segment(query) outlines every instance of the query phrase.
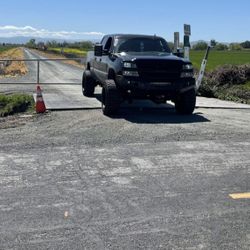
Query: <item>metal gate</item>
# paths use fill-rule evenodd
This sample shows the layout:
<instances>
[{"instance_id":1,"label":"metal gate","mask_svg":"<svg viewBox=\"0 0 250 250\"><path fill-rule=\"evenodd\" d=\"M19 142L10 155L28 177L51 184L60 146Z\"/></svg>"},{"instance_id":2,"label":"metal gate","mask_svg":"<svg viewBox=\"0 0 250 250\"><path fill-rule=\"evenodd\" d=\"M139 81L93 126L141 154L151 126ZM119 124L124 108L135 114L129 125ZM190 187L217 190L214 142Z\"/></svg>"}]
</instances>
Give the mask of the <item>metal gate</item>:
<instances>
[{"instance_id":1,"label":"metal gate","mask_svg":"<svg viewBox=\"0 0 250 250\"><path fill-rule=\"evenodd\" d=\"M20 82L23 84L40 84L40 68L41 62L50 62L48 61L54 62L61 61L59 62L70 61L80 61L83 65L86 60L86 58L59 58L53 59L45 58L43 59L0 59L0 67L5 67L9 66L12 62L36 62L36 82ZM13 80L14 81L11 81L9 80L14 78L10 77L6 77L3 75L1 79L0 77L0 84L18 84L18 82ZM75 82L73 83L68 82L66 83L62 83L57 82L59 83L52 83L54 84L52 85L61 84L66 84L64 85L71 84L76 84ZM51 83L49 83L43 82L42 85L53 84ZM24 75L22 76L17 76L16 79L21 79L19 78L24 77ZM77 84L81 84L80 82Z\"/></svg>"}]
</instances>

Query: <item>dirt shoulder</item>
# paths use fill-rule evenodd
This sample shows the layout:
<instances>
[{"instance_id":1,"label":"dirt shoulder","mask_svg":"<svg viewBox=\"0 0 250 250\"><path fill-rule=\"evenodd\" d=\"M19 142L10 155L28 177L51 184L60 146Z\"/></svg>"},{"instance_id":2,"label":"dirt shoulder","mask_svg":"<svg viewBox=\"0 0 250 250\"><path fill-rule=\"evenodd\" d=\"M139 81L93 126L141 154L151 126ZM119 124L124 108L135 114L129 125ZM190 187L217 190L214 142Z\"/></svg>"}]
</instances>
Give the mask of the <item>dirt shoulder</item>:
<instances>
[{"instance_id":1,"label":"dirt shoulder","mask_svg":"<svg viewBox=\"0 0 250 250\"><path fill-rule=\"evenodd\" d=\"M0 78L7 77L15 77L25 75L28 71L25 62L19 61L21 62L8 62L0 63ZM15 48L8 50L1 53L0 54L0 59L24 59L24 53L22 48Z\"/></svg>"},{"instance_id":2,"label":"dirt shoulder","mask_svg":"<svg viewBox=\"0 0 250 250\"><path fill-rule=\"evenodd\" d=\"M7 129L14 128L26 125L29 122L34 122L36 119L37 115L34 113L24 113L22 114L18 114L11 116L4 117L0 117L0 130L3 129Z\"/></svg>"}]
</instances>

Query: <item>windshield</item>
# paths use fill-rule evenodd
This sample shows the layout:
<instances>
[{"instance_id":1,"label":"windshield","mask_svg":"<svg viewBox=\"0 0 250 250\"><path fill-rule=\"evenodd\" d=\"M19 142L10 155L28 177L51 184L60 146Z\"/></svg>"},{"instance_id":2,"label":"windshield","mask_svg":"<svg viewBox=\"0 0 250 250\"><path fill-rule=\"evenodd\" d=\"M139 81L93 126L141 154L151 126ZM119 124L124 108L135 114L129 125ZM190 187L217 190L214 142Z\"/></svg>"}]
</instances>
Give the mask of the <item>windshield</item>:
<instances>
[{"instance_id":1,"label":"windshield","mask_svg":"<svg viewBox=\"0 0 250 250\"><path fill-rule=\"evenodd\" d=\"M160 38L147 38L144 37L140 38L116 38L115 41L114 47L115 53L128 52L140 52L138 53L145 52L157 52L170 53L170 50L167 43L164 39Z\"/></svg>"}]
</instances>

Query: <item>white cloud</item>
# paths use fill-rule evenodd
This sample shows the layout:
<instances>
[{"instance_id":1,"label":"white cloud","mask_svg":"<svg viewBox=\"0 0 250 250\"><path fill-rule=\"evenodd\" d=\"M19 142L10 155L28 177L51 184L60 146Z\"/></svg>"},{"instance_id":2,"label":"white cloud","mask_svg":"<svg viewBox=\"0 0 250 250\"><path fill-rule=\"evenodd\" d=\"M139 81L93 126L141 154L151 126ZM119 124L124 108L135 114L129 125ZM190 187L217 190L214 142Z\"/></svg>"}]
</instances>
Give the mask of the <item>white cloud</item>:
<instances>
[{"instance_id":1,"label":"white cloud","mask_svg":"<svg viewBox=\"0 0 250 250\"><path fill-rule=\"evenodd\" d=\"M92 38L97 38L104 35L102 32L86 32L66 31L51 31L44 29L37 29L33 27L29 26L20 27L9 25L5 26L0 26L0 37L11 37L22 36L27 37L48 38L67 39L71 39Z\"/></svg>"}]
</instances>

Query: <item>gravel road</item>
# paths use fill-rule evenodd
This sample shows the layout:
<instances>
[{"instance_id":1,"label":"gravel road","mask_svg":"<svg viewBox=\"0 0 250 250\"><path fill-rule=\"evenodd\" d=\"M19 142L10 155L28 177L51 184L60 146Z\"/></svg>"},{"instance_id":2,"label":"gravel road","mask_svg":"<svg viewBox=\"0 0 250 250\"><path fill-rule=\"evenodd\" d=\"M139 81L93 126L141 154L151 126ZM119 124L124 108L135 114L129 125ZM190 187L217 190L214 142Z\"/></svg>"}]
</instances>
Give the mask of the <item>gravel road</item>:
<instances>
[{"instance_id":1,"label":"gravel road","mask_svg":"<svg viewBox=\"0 0 250 250\"><path fill-rule=\"evenodd\" d=\"M250 199L233 200L229 195L236 193L250 193L250 108L240 109L232 104L232 108L198 108L193 116L180 116L175 114L173 109L131 108L123 107L118 117L110 118L103 116L100 110L87 110L52 112L26 120L23 125L14 128L0 129L0 249L219 249L250 249ZM75 80L79 73L75 72Z\"/></svg>"},{"instance_id":2,"label":"gravel road","mask_svg":"<svg viewBox=\"0 0 250 250\"><path fill-rule=\"evenodd\" d=\"M228 194L250 192L249 170L250 164L250 110L212 109L198 109L193 116L178 116L172 110L138 109L123 109L118 117L111 119L102 115L100 110L90 110L69 112L53 112L43 116L38 116L21 127L0 130L0 186L1 190L0 201L0 245L2 249L249 249L250 245L249 207L250 200L232 200Z\"/></svg>"}]
</instances>

